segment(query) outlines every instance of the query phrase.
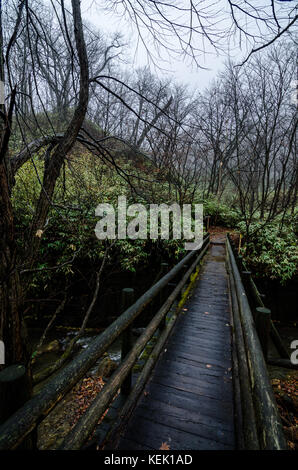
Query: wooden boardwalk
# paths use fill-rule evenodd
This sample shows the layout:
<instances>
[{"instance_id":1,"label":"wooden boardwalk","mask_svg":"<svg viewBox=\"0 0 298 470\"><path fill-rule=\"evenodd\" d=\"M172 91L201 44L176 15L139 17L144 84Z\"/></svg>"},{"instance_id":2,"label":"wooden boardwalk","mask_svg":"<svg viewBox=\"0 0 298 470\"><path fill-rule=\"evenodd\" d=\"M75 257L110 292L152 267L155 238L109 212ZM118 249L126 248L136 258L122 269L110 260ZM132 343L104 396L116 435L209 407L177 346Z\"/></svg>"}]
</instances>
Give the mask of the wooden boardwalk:
<instances>
[{"instance_id":1,"label":"wooden boardwalk","mask_svg":"<svg viewBox=\"0 0 298 470\"><path fill-rule=\"evenodd\" d=\"M159 449L164 442L172 450L222 450L235 449L233 401L230 313L228 290L228 279L225 264L225 245L212 244L205 258L199 279L193 294L186 307L185 314L181 315L147 386L117 447L124 450Z\"/></svg>"}]
</instances>

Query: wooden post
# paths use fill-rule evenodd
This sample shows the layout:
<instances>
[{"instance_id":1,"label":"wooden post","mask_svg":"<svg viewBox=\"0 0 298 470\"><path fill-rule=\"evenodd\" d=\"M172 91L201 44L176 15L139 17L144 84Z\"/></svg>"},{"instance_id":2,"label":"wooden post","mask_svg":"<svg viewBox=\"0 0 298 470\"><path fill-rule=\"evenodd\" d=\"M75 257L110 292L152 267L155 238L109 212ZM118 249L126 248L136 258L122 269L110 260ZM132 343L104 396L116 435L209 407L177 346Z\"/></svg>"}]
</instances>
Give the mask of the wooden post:
<instances>
[{"instance_id":1,"label":"wooden post","mask_svg":"<svg viewBox=\"0 0 298 470\"><path fill-rule=\"evenodd\" d=\"M238 263L238 269L241 271L243 268L243 257L240 253L239 255L236 251L235 256L235 257Z\"/></svg>"},{"instance_id":2,"label":"wooden post","mask_svg":"<svg viewBox=\"0 0 298 470\"><path fill-rule=\"evenodd\" d=\"M0 425L4 423L11 415L25 404L30 398L30 393L29 378L25 366L21 365L12 365L7 367L0 372ZM18 447L21 449L32 449L33 444L32 435L23 441L22 445Z\"/></svg>"},{"instance_id":3,"label":"wooden post","mask_svg":"<svg viewBox=\"0 0 298 470\"><path fill-rule=\"evenodd\" d=\"M135 288L136 284L136 270L132 272L131 281L133 288Z\"/></svg>"},{"instance_id":4,"label":"wooden post","mask_svg":"<svg viewBox=\"0 0 298 470\"><path fill-rule=\"evenodd\" d=\"M248 271L243 271L241 272L243 280L243 283L246 290L249 290L250 282L249 282L251 275L251 271L250 271L246 270Z\"/></svg>"},{"instance_id":5,"label":"wooden post","mask_svg":"<svg viewBox=\"0 0 298 470\"><path fill-rule=\"evenodd\" d=\"M27 383L28 380L25 366L21 365L12 365L7 367L0 372L0 425L4 422L19 408L30 398L26 393L26 390L28 390Z\"/></svg>"},{"instance_id":6,"label":"wooden post","mask_svg":"<svg viewBox=\"0 0 298 470\"><path fill-rule=\"evenodd\" d=\"M257 307L255 310L255 323L258 335L262 348L265 360L267 361L268 357L268 348L270 332L271 315L271 311L269 309L262 307Z\"/></svg>"},{"instance_id":7,"label":"wooden post","mask_svg":"<svg viewBox=\"0 0 298 470\"><path fill-rule=\"evenodd\" d=\"M133 345L132 334L132 324L130 324L123 333L122 336L121 362L123 362L126 356L130 351ZM123 288L122 291L122 313L130 306L134 303L134 289L130 288ZM130 392L131 387L131 383L132 377L130 372L123 383L121 389L121 393L126 394Z\"/></svg>"}]
</instances>

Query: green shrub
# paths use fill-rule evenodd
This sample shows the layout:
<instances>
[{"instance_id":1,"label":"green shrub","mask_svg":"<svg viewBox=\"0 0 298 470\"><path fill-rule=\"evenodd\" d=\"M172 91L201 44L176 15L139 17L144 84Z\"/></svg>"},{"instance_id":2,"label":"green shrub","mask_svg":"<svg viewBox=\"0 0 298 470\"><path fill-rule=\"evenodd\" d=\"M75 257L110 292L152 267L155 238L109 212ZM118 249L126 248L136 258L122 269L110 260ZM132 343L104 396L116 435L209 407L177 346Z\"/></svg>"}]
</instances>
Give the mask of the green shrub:
<instances>
[{"instance_id":1,"label":"green shrub","mask_svg":"<svg viewBox=\"0 0 298 470\"><path fill-rule=\"evenodd\" d=\"M211 224L214 224L227 227L234 227L241 220L241 216L239 212L234 209L230 208L227 204L218 202L216 199L212 198L207 200L203 202L204 216L211 216Z\"/></svg>"},{"instance_id":2,"label":"green shrub","mask_svg":"<svg viewBox=\"0 0 298 470\"><path fill-rule=\"evenodd\" d=\"M246 260L256 276L261 277L268 277L272 279L278 279L283 283L297 276L298 272L298 253L297 240L292 225L287 226L283 231L280 231L278 222L263 227L261 222L256 222L250 225L248 235L248 239L244 244L242 252ZM239 228L241 233L246 234L245 223L240 223Z\"/></svg>"},{"instance_id":3,"label":"green shrub","mask_svg":"<svg viewBox=\"0 0 298 470\"><path fill-rule=\"evenodd\" d=\"M53 199L54 204L50 207L46 225L42 231L38 262L34 268L38 270L30 278L30 288L33 294L38 295L49 287L52 291L62 288L68 281L78 276L78 272L86 276L90 271L98 270L101 264L107 243L97 239L94 232L95 226L99 219L95 215L95 208L100 203L110 203L117 207L118 194L127 194L128 204L135 202L144 202L140 196L137 201L131 199L128 184L118 175L115 170L104 165L98 159L95 164L88 156L82 153L72 162L72 170L66 166L57 182ZM184 244L182 240L117 240L107 257L105 270L128 271L134 272L147 266L153 261L152 257L157 256L166 261L175 262L184 254ZM29 161L21 167L16 176L16 183L13 189L13 201L17 234L18 249L23 253L28 241L29 227L39 196L43 171L43 163L36 154L33 162ZM48 269L55 266L62 266L57 269ZM128 162L126 166L129 171Z\"/></svg>"}]
</instances>

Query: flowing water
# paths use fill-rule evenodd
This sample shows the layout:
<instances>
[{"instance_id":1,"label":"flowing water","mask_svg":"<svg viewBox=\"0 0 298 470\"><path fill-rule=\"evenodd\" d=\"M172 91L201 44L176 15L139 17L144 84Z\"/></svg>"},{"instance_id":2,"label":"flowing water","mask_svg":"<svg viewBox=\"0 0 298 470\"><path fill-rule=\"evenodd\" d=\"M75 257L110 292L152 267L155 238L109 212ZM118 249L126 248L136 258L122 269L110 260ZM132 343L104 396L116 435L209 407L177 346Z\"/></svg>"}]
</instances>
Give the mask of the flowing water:
<instances>
[{"instance_id":1,"label":"flowing water","mask_svg":"<svg viewBox=\"0 0 298 470\"><path fill-rule=\"evenodd\" d=\"M68 331L56 329L51 332L46 338L43 347L46 351L39 356L35 362L33 372L35 373L54 363L61 356L70 340L76 335L78 330L74 330ZM121 336L108 348L107 352L111 360L117 363L120 363L121 353ZM87 332L77 341L78 351L88 348L88 347L96 336L101 333L99 331ZM42 329L30 329L29 333L32 340L33 348L37 345L42 333ZM102 358L101 356L94 365L91 370L91 374L96 370ZM55 340L55 345L54 350L47 351L48 347Z\"/></svg>"}]
</instances>

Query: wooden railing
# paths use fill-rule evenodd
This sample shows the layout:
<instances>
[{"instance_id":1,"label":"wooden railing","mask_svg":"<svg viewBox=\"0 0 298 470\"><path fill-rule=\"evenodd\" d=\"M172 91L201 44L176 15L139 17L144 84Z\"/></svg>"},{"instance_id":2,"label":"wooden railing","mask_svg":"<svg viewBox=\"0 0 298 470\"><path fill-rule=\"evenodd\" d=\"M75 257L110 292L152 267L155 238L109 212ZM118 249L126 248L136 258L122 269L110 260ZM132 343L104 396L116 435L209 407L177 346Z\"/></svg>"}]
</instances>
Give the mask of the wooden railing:
<instances>
[{"instance_id":1,"label":"wooden railing","mask_svg":"<svg viewBox=\"0 0 298 470\"><path fill-rule=\"evenodd\" d=\"M266 308L263 299L264 296L260 293L253 279L252 274L248 269L241 254L239 254L233 246L228 233L229 240L234 256L239 271L245 288L256 325L256 327L261 343L266 362L290 368L296 368L291 364L288 351L281 338L274 324L271 319L271 313L270 309ZM281 359L273 359L268 357L268 347L269 335L279 354Z\"/></svg>"},{"instance_id":2,"label":"wooden railing","mask_svg":"<svg viewBox=\"0 0 298 470\"><path fill-rule=\"evenodd\" d=\"M165 320L167 314L181 293L206 252L210 242L209 234L204 238L202 247L198 250L191 251L173 268L159 280L135 302L126 309L104 332L96 337L87 349L81 352L53 378L47 383L39 393L28 401L5 422L0 427L0 449L16 449L28 435L34 431L41 422L55 406L78 382L90 369L99 358L106 352L108 348L119 336L124 334L125 340L125 355L120 365L80 419L64 440L60 449L78 449L82 447L115 396L121 386L125 389L125 393L129 394L118 421L114 426L113 431L120 426L121 422L132 410L136 399L140 393L165 342L175 323L181 303L167 322ZM129 343L129 329L135 320L150 302L159 297L164 301L144 332L133 346ZM154 349L131 391L129 378L132 368L146 345L159 327L161 332ZM170 294L169 286L182 272L182 276ZM126 296L127 302L130 295L128 288Z\"/></svg>"},{"instance_id":3,"label":"wooden railing","mask_svg":"<svg viewBox=\"0 0 298 470\"><path fill-rule=\"evenodd\" d=\"M227 237L227 266L229 273L230 289L233 317L233 372L235 400L235 420L238 440L237 444L238 448L251 450L255 449L268 450L278 450L287 448L282 426L276 404L274 395L268 374L262 346L257 332L254 318L235 258L231 245L229 237ZM260 312L266 316L268 312Z\"/></svg>"}]
</instances>

